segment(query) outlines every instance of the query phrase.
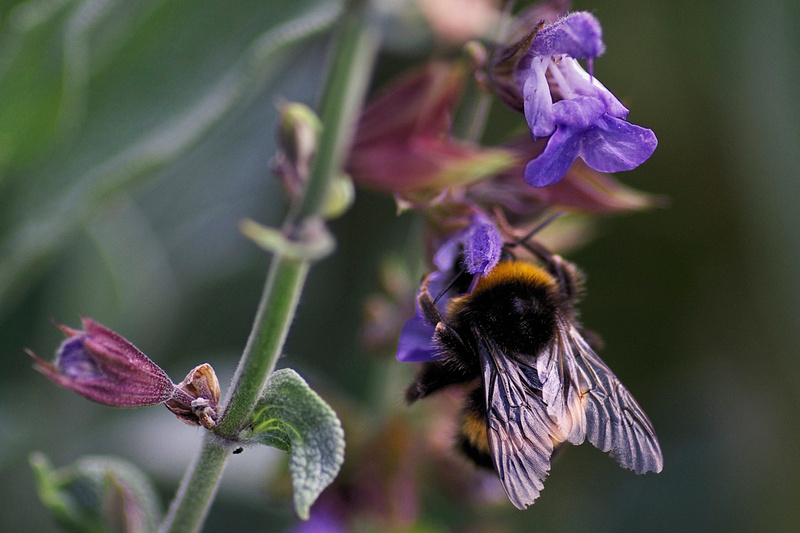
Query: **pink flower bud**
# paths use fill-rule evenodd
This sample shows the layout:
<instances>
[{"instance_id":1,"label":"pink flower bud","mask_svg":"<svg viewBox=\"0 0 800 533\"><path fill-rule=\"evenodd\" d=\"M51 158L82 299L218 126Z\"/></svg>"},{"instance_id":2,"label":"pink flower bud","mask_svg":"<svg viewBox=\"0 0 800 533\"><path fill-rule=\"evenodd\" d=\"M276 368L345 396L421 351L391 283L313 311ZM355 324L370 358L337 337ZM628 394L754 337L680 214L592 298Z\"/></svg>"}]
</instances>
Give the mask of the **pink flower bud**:
<instances>
[{"instance_id":1,"label":"pink flower bud","mask_svg":"<svg viewBox=\"0 0 800 533\"><path fill-rule=\"evenodd\" d=\"M171 399L176 387L164 371L128 341L110 330L88 318L82 318L84 331L72 329L62 325L57 326L68 336L59 348L53 363L42 360L30 350L25 350L36 362L34 368L55 383L98 403L116 407L131 407L155 405Z\"/></svg>"},{"instance_id":2,"label":"pink flower bud","mask_svg":"<svg viewBox=\"0 0 800 533\"><path fill-rule=\"evenodd\" d=\"M379 191L404 195L412 193L430 193L434 196L447 187L466 184L486 178L514 163L513 154L503 149L490 149L454 139L448 133L452 112L466 82L466 71L454 65L443 63L432 63L405 76L386 89L365 108L360 119L346 169L357 184Z\"/></svg>"}]
</instances>

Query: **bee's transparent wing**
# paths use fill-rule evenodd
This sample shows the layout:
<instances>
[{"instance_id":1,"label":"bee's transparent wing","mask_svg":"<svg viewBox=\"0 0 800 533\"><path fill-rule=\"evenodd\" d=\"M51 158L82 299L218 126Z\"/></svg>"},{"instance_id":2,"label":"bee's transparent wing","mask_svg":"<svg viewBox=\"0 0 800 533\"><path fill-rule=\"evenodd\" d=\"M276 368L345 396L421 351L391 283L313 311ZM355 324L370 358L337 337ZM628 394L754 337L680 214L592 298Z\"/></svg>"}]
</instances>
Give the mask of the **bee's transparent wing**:
<instances>
[{"instance_id":1,"label":"bee's transparent wing","mask_svg":"<svg viewBox=\"0 0 800 533\"><path fill-rule=\"evenodd\" d=\"M524 509L535 501L543 488L543 482L549 471L554 439L557 443L563 440L550 417L542 400L539 380L535 369L502 352L493 339L475 330L475 336L478 340L483 382L485 386L487 417L487 434L494 465L510 501L519 509Z\"/></svg>"},{"instance_id":2,"label":"bee's transparent wing","mask_svg":"<svg viewBox=\"0 0 800 533\"><path fill-rule=\"evenodd\" d=\"M542 389L542 397L548 413L566 440L575 445L581 444L585 440L587 432L587 417L584 398L586 392L595 387L586 377L586 373L579 370L576 358L573 354L573 344L569 336L568 323L559 319L557 337L537 356L536 365Z\"/></svg>"},{"instance_id":3,"label":"bee's transparent wing","mask_svg":"<svg viewBox=\"0 0 800 533\"><path fill-rule=\"evenodd\" d=\"M570 421L583 419L581 433L574 431L564 433L572 443L579 443L585 436L594 446L615 458L621 465L638 473L650 471L660 472L663 465L663 455L652 424L642 409L627 389L586 342L578 330L569 320L561 319L559 323L558 341L554 343L552 350L539 358L537 366L547 370L544 374L539 370L543 385L543 397L548 406L548 414L566 417ZM560 383L561 389L554 398L551 391L556 383ZM554 416L560 428L570 424Z\"/></svg>"}]
</instances>

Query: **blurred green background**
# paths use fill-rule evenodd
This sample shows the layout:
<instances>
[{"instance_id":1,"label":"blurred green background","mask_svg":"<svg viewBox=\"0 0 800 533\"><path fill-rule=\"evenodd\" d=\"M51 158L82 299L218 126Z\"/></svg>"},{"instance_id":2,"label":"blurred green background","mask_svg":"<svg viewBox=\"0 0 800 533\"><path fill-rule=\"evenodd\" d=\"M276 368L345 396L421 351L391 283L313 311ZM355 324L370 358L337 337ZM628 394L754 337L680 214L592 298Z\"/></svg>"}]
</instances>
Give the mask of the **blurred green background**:
<instances>
[{"instance_id":1,"label":"blurred green background","mask_svg":"<svg viewBox=\"0 0 800 533\"><path fill-rule=\"evenodd\" d=\"M51 318L77 327L81 315L90 316L132 340L177 381L197 363L212 363L225 390L249 330L270 258L239 234L236 223L246 216L268 224L279 224L286 206L271 172L277 103L282 99L316 104L330 37L325 31L292 46L279 46L288 33L275 29L303 17L310 26L330 15L333 4L309 0L216 2L177 0L0 1L0 384L0 531L56 531L38 502L27 457L32 450L44 451L59 467L87 454L113 454L135 461L155 479L166 506L201 436L199 430L180 424L163 408L115 411L56 388L31 369L25 346L47 357L61 340ZM596 0L575 2L572 8L591 10L602 21L608 52L595 62L595 74L632 109L630 120L655 130L660 147L646 165L617 177L629 185L670 197L669 208L597 220L595 239L569 256L588 274L587 296L581 307L584 323L605 339L604 359L635 395L658 429L666 464L661 475L634 476L589 446L569 449L555 464L541 499L524 513L507 505L461 508L426 492L421 530L580 531L797 531L800 519L800 135L800 2ZM378 427L384 411L402 411L401 390L412 369L365 352L358 340L364 298L378 289L378 267L384 253L412 249L417 224L411 215L396 216L392 199L360 190L354 209L331 225L340 245L336 253L313 268L281 365L296 367L322 395L362 425ZM282 453L251 449L231 460L205 531L281 531L295 524L288 495L268 489L281 469ZM429 36L396 27L377 72L384 79L404 65L430 56ZM499 111L491 116L490 137L525 126ZM345 469L358 471L359 455L349 454Z\"/></svg>"}]
</instances>

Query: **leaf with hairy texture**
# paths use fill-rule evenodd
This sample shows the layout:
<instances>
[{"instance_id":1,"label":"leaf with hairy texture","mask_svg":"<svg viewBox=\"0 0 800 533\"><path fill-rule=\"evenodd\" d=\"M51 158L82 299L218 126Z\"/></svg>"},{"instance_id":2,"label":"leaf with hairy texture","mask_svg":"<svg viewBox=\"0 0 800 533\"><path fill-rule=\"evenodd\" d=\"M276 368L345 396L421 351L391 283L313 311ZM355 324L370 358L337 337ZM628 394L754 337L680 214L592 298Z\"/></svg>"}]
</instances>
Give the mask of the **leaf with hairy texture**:
<instances>
[{"instance_id":1,"label":"leaf with hairy texture","mask_svg":"<svg viewBox=\"0 0 800 533\"><path fill-rule=\"evenodd\" d=\"M289 468L293 485L295 510L300 519L308 520L310 508L319 495L336 477L344 460L344 433L340 422L335 412L323 399L312 390L301 376L291 369L282 369L273 373L262 396L255 407L250 423L240 437L246 442L259 443L288 451L290 455Z\"/></svg>"}]
</instances>

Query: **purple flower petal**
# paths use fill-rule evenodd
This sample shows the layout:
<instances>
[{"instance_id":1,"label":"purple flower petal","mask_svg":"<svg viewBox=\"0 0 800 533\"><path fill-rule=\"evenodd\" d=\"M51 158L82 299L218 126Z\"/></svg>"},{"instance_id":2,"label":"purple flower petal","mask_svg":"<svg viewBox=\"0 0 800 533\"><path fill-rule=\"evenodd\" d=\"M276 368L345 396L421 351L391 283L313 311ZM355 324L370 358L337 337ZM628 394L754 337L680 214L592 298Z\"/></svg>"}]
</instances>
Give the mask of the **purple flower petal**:
<instances>
[{"instance_id":1,"label":"purple flower petal","mask_svg":"<svg viewBox=\"0 0 800 533\"><path fill-rule=\"evenodd\" d=\"M464 244L464 259L469 273L484 275L491 271L499 261L503 245L502 237L494 224L482 215L475 215L462 240Z\"/></svg>"},{"instance_id":2,"label":"purple flower petal","mask_svg":"<svg viewBox=\"0 0 800 533\"><path fill-rule=\"evenodd\" d=\"M61 367L65 375L71 378L80 378L89 379L100 378L104 375L95 359L89 354L84 346L85 334L77 337L68 339L64 341L58 351L58 357L57 366Z\"/></svg>"},{"instance_id":3,"label":"purple flower petal","mask_svg":"<svg viewBox=\"0 0 800 533\"><path fill-rule=\"evenodd\" d=\"M440 357L434 346L433 341L435 325L427 321L423 315L417 302L415 315L406 321L401 331L396 358L401 362L417 362L434 360ZM430 274L427 278L429 292L435 297L445 288L443 272L437 271ZM437 302L437 306L444 310L449 299L446 295ZM449 271L456 257L453 257L453 261L446 267Z\"/></svg>"},{"instance_id":4,"label":"purple flower petal","mask_svg":"<svg viewBox=\"0 0 800 533\"><path fill-rule=\"evenodd\" d=\"M433 347L433 339L435 327L426 321L419 311L415 316L407 320L401 331L396 357L399 362L417 362L428 361L436 359L437 355Z\"/></svg>"},{"instance_id":5,"label":"purple flower petal","mask_svg":"<svg viewBox=\"0 0 800 533\"><path fill-rule=\"evenodd\" d=\"M593 76L586 72L580 65L578 61L569 57L563 57L559 62L557 66L558 71L563 77L564 84L559 86L563 92L567 86L570 92L576 96L588 96L599 100L603 105L605 112L613 116L620 118L626 118L629 111L608 89Z\"/></svg>"},{"instance_id":6,"label":"purple flower petal","mask_svg":"<svg viewBox=\"0 0 800 533\"><path fill-rule=\"evenodd\" d=\"M599 21L591 14L587 12L575 12L540 30L536 35L531 45L531 53L537 56L544 57L566 54L576 58L596 58L604 52L605 46L602 40L602 31Z\"/></svg>"},{"instance_id":7,"label":"purple flower petal","mask_svg":"<svg viewBox=\"0 0 800 533\"><path fill-rule=\"evenodd\" d=\"M637 167L651 156L657 145L657 140L653 131L627 122L620 119L605 115L598 122L596 126L586 131L581 138L580 157L593 169L603 172L613 172L629 170Z\"/></svg>"},{"instance_id":8,"label":"purple flower petal","mask_svg":"<svg viewBox=\"0 0 800 533\"><path fill-rule=\"evenodd\" d=\"M552 109L553 104L549 86L546 77L546 71L550 62L549 59L534 58L531 64L529 73L523 84L523 109L525 117L534 138L546 137L553 133L555 126Z\"/></svg>"},{"instance_id":9,"label":"purple flower petal","mask_svg":"<svg viewBox=\"0 0 800 533\"><path fill-rule=\"evenodd\" d=\"M457 258L461 251L461 232L454 237L447 240L442 244L434 255L433 262L439 272L449 271L455 263Z\"/></svg>"},{"instance_id":10,"label":"purple flower petal","mask_svg":"<svg viewBox=\"0 0 800 533\"><path fill-rule=\"evenodd\" d=\"M633 169L649 158L657 147L657 139L651 130L630 123L605 113L602 100L586 96L582 96L569 100L562 100L553 105L554 115L557 126L544 151L527 165L524 176L527 182L536 187L546 186L557 182L565 174L576 157L580 157L592 168L601 172L615 172Z\"/></svg>"},{"instance_id":11,"label":"purple flower petal","mask_svg":"<svg viewBox=\"0 0 800 533\"><path fill-rule=\"evenodd\" d=\"M328 502L323 501L312 507L310 513L309 519L297 525L290 533L346 533L347 529L345 520L343 516L344 507L342 506L338 509L332 505L324 505Z\"/></svg>"},{"instance_id":12,"label":"purple flower petal","mask_svg":"<svg viewBox=\"0 0 800 533\"><path fill-rule=\"evenodd\" d=\"M527 164L524 171L524 179L531 185L535 187L543 187L557 182L563 177L579 153L580 147L580 135L570 128L561 125L550 138L544 151L538 156Z\"/></svg>"},{"instance_id":13,"label":"purple flower petal","mask_svg":"<svg viewBox=\"0 0 800 533\"><path fill-rule=\"evenodd\" d=\"M553 105L554 118L558 127L567 127L576 131L583 131L591 127L600 120L606 109L603 104L603 102L598 99L586 96L581 96L570 100L561 100Z\"/></svg>"}]
</instances>

